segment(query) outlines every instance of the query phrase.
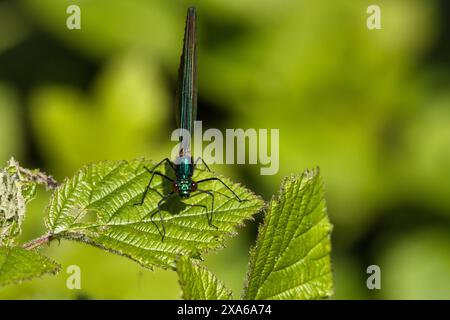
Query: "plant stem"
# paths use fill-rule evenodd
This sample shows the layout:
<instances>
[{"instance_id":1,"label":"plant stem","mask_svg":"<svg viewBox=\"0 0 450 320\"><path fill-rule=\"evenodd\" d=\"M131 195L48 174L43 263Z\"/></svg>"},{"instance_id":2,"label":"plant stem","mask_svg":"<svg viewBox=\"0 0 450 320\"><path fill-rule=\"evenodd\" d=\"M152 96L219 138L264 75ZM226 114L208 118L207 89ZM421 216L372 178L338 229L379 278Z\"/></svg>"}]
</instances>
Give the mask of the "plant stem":
<instances>
[{"instance_id":1,"label":"plant stem","mask_svg":"<svg viewBox=\"0 0 450 320\"><path fill-rule=\"evenodd\" d=\"M51 234L46 234L38 238L32 240L23 245L23 248L27 250L31 250L36 248L42 245L50 242L53 238Z\"/></svg>"}]
</instances>

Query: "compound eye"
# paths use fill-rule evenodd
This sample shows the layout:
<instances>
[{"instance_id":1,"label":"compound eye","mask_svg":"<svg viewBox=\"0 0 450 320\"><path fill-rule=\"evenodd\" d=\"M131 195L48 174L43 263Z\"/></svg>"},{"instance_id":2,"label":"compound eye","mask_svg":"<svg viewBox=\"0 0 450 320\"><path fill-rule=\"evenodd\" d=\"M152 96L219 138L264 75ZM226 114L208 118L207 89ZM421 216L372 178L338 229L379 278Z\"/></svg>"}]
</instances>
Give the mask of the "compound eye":
<instances>
[{"instance_id":1,"label":"compound eye","mask_svg":"<svg viewBox=\"0 0 450 320\"><path fill-rule=\"evenodd\" d=\"M180 191L179 184L175 182L173 184L173 189L175 192L179 192Z\"/></svg>"},{"instance_id":2,"label":"compound eye","mask_svg":"<svg viewBox=\"0 0 450 320\"><path fill-rule=\"evenodd\" d=\"M193 192L197 190L198 186L196 182L191 182L190 188L191 192Z\"/></svg>"}]
</instances>

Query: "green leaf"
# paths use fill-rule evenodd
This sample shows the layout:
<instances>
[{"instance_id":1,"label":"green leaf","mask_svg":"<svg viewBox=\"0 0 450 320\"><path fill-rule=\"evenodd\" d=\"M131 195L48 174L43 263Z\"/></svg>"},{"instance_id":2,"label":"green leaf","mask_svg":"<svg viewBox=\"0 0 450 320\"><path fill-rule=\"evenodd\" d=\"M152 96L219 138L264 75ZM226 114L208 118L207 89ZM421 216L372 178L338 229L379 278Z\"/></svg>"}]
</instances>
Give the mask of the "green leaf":
<instances>
[{"instance_id":1,"label":"green leaf","mask_svg":"<svg viewBox=\"0 0 450 320\"><path fill-rule=\"evenodd\" d=\"M256 246L252 250L244 298L249 299L313 299L331 296L333 288L330 258L329 254L331 250L330 235L332 227L327 216L322 182L318 169L313 171L306 171L303 175L289 177L284 180L281 189L280 194L271 201L263 224L260 228Z\"/></svg>"},{"instance_id":2,"label":"green leaf","mask_svg":"<svg viewBox=\"0 0 450 320\"><path fill-rule=\"evenodd\" d=\"M211 197L206 194L195 193L188 199L182 201L176 196L170 198L166 205L162 206L162 215L166 228L164 242L158 230L162 228L159 216L155 215L152 222L150 215L155 212L162 195L168 194L172 189L171 184L156 175L151 186L155 189L150 190L142 206L137 206L152 175L143 166L152 169L154 165L151 161L139 159L130 161L103 162L85 167L61 185L52 196L48 210L46 224L53 237L71 239L85 242L128 257L147 267L157 266L174 268L176 256L200 257L203 252L222 247L224 238L234 234L235 228L243 224L244 220L249 219L263 207L263 201L248 190L222 177L223 181L235 191L244 201L238 202L223 185L216 181L203 183L200 188L213 190L215 195L213 222L217 229L208 225L205 207L211 210ZM211 172L203 171L199 167L195 172L193 179L197 180L214 176ZM158 170L173 177L172 168L161 165Z\"/></svg>"},{"instance_id":3,"label":"green leaf","mask_svg":"<svg viewBox=\"0 0 450 320\"><path fill-rule=\"evenodd\" d=\"M42 276L46 274L54 274L58 272L60 268L60 266L48 258L41 255L36 251L29 251L19 247L0 247L0 286L17 283L34 278Z\"/></svg>"},{"instance_id":4,"label":"green leaf","mask_svg":"<svg viewBox=\"0 0 450 320\"><path fill-rule=\"evenodd\" d=\"M232 292L228 289L225 286L222 282L217 279L217 277L204 267L197 262L183 255L177 262L177 266L176 266L180 284L183 292L183 299L188 300L228 300L232 299Z\"/></svg>"}]
</instances>

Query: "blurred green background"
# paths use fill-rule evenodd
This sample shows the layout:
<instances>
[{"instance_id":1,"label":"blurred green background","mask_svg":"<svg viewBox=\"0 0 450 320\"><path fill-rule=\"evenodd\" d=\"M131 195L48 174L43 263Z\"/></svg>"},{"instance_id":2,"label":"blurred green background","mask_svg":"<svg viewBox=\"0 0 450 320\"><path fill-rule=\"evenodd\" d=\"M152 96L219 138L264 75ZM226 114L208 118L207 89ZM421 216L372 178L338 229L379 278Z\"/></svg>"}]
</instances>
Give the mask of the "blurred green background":
<instances>
[{"instance_id":1,"label":"blurred green background","mask_svg":"<svg viewBox=\"0 0 450 320\"><path fill-rule=\"evenodd\" d=\"M450 298L450 3L445 0L330 0L326 1L272 0L159 1L141 0L36 0L0 1L0 164L14 155L23 166L41 168L61 181L86 163L107 159L128 159L144 156L157 160L170 154L169 134L175 125L173 109L176 78L183 37L186 7L197 5L199 20L199 116L205 128L280 128L280 172L273 176L259 176L259 166L220 166L215 169L245 184L268 200L278 188L283 176L319 165L325 180L329 214L334 225L332 258L335 277L335 299L365 299ZM117 299L177 299L181 295L175 272L161 270L149 271L124 258L81 244L63 241L42 250L64 266L59 275L0 289L0 298ZM248 261L248 248L253 244L260 217L229 242L227 248L207 256L206 263L239 297ZM44 229L42 218L48 195L43 189L28 210L22 241L41 235ZM67 290L65 269L73 263L81 267L82 290ZM371 3L381 6L382 30L368 30L366 9ZM366 267L372 264L381 266L381 290L366 289ZM72 3L81 7L81 30L66 29L67 8Z\"/></svg>"}]
</instances>

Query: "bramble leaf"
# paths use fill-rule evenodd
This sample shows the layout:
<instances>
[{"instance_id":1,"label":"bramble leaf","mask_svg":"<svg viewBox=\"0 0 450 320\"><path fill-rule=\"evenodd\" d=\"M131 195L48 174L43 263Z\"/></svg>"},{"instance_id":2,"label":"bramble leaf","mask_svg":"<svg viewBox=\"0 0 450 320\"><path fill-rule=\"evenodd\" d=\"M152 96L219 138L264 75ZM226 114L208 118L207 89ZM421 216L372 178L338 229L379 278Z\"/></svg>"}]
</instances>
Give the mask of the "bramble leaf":
<instances>
[{"instance_id":1,"label":"bramble leaf","mask_svg":"<svg viewBox=\"0 0 450 320\"><path fill-rule=\"evenodd\" d=\"M180 285L183 292L182 298L186 300L228 300L232 299L232 292L226 288L224 284L217 279L217 277L204 267L197 262L183 255L177 262L177 271L179 278Z\"/></svg>"},{"instance_id":2,"label":"bramble leaf","mask_svg":"<svg viewBox=\"0 0 450 320\"><path fill-rule=\"evenodd\" d=\"M330 235L332 227L327 216L322 181L318 169L313 171L307 171L300 176L294 176L286 178L283 183L279 195L270 202L265 220L260 228L256 246L252 249L246 287L244 293L244 299L316 299L331 296L333 289L330 256L331 245L330 240Z\"/></svg>"},{"instance_id":3,"label":"bramble leaf","mask_svg":"<svg viewBox=\"0 0 450 320\"><path fill-rule=\"evenodd\" d=\"M157 205L161 198L172 190L172 184L159 176L154 177L152 186L142 206L137 206L152 175L144 167L152 169L155 164L148 160L140 159L129 161L109 161L87 166L76 173L74 177L65 181L53 194L48 209L46 224L53 238L65 238L84 242L130 258L149 268L154 266L175 268L175 260L180 255L198 258L204 252L222 247L225 237L233 235L236 227L242 225L245 220L249 219L263 207L263 201L245 188L222 177L220 178L245 201L240 202L218 181L201 183L201 189L213 190L215 195L213 222L217 229L208 225L206 214L211 208L211 198L208 194L196 193L189 198L182 201L178 196L173 196L162 207L162 217L167 231L163 242L160 232L162 225L159 215L150 216L156 212ZM198 168L193 176L194 181L213 176L213 173ZM157 170L173 178L172 168L161 165Z\"/></svg>"},{"instance_id":4,"label":"bramble leaf","mask_svg":"<svg viewBox=\"0 0 450 320\"><path fill-rule=\"evenodd\" d=\"M40 277L46 274L54 274L58 272L60 268L60 266L48 258L41 255L36 251L28 250L18 247L0 247L0 286L17 283L37 277Z\"/></svg>"}]
</instances>

